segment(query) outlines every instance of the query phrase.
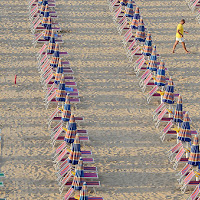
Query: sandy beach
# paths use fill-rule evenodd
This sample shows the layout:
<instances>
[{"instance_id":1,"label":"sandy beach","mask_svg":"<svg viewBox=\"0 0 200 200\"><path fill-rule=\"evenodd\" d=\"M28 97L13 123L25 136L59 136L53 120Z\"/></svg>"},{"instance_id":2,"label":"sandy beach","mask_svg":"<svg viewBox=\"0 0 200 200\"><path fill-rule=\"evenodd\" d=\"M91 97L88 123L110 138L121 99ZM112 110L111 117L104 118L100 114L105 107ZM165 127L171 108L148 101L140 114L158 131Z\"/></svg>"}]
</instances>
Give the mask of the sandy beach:
<instances>
[{"instance_id":1,"label":"sandy beach","mask_svg":"<svg viewBox=\"0 0 200 200\"><path fill-rule=\"evenodd\" d=\"M108 200L130 199L135 200L145 199L150 200L161 200L168 199L173 200L186 199L192 191L181 194L175 175L178 172L173 170L165 153L175 144L175 139L161 143L158 131L152 122L152 111L157 107L159 100L154 100L148 105L138 85L138 81L128 60L120 37L112 20L112 15L108 8L107 0L99 0L91 1L81 0L72 1L56 0L56 8L59 24L62 29L64 44L60 47L71 54L66 57L70 62L79 91L82 102L76 106L75 115L85 117L84 122L80 123L79 127L88 130L90 141L85 147L92 151L98 171L101 187L97 189L97 196L101 196ZM30 31L27 5L27 1L0 0L1 26L1 60L0 64L1 74L0 78L1 90L0 104L1 108L0 120L2 141L1 142L0 171L5 173L6 177L3 181L5 186L0 191L0 198L5 197L9 200L29 200L33 199L42 200L49 200L62 199L65 193L61 195L59 193L52 161L52 147L49 140L49 131L46 125L46 120L53 109L46 110L43 103L44 95L40 82L40 77L36 67L36 54L41 46L33 47L32 42L33 37ZM195 19L195 14L191 12L184 1L166 1L158 0L146 1L135 1L139 7L145 23L152 34L153 44L157 45L158 52L164 60L168 69L167 74L173 76L175 84L175 91L181 94L183 98L183 109L189 111L192 119L192 126L199 130L199 101L200 97L199 86L199 57L200 49L199 45L200 37L199 32L200 26ZM185 36L187 48L192 52L186 55L179 44L175 54L171 53L175 38L176 26L183 17L186 21L185 28L190 33ZM14 86L14 78L17 74L17 84Z\"/></svg>"}]
</instances>

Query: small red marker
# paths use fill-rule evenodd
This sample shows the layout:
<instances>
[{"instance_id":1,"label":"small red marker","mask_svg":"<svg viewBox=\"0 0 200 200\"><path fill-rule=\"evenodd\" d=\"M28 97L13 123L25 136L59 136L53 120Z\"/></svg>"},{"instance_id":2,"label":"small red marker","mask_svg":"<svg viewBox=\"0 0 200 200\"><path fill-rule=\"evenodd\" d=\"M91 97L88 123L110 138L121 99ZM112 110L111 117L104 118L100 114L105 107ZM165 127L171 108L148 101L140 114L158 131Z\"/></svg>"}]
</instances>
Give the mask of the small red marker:
<instances>
[{"instance_id":1,"label":"small red marker","mask_svg":"<svg viewBox=\"0 0 200 200\"><path fill-rule=\"evenodd\" d=\"M17 76L16 74L15 77L15 83L16 85Z\"/></svg>"}]
</instances>

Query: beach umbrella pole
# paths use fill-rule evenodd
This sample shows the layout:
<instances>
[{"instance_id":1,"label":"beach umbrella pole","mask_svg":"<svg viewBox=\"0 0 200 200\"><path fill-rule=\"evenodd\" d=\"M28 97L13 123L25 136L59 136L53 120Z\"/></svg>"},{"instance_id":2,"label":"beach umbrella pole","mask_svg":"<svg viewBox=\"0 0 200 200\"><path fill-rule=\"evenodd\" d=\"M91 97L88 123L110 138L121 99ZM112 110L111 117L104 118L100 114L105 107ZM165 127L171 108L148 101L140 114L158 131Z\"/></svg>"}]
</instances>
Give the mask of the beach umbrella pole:
<instances>
[{"instance_id":1,"label":"beach umbrella pole","mask_svg":"<svg viewBox=\"0 0 200 200\"><path fill-rule=\"evenodd\" d=\"M172 108L172 105L170 103L169 105L169 110L173 109ZM171 117L171 113L169 111L169 119Z\"/></svg>"},{"instance_id":2,"label":"beach umbrella pole","mask_svg":"<svg viewBox=\"0 0 200 200\"><path fill-rule=\"evenodd\" d=\"M186 151L186 158L189 158L189 153L190 152ZM190 143L186 142L186 148L189 149L189 144Z\"/></svg>"},{"instance_id":3,"label":"beach umbrella pole","mask_svg":"<svg viewBox=\"0 0 200 200\"><path fill-rule=\"evenodd\" d=\"M196 181L199 181L199 175L196 175ZM200 170L199 171L199 166L197 166L197 172L199 172Z\"/></svg>"}]
</instances>

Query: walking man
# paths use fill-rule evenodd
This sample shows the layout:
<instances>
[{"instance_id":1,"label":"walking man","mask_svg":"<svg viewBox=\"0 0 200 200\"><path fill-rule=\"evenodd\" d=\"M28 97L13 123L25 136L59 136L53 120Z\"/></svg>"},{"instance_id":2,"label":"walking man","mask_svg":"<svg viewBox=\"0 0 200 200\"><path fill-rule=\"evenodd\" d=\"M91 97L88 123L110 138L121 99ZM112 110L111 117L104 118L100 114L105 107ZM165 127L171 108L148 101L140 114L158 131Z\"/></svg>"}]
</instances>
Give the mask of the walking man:
<instances>
[{"instance_id":1,"label":"walking man","mask_svg":"<svg viewBox=\"0 0 200 200\"><path fill-rule=\"evenodd\" d=\"M183 33L189 33L186 31L184 31L183 26L184 23L185 25L185 21L183 18L178 25L177 28L176 36L176 40L173 47L173 52L171 53L175 53L175 49L178 43L181 42L183 47L186 52L186 53L190 53L189 52L186 48L184 40Z\"/></svg>"}]
</instances>

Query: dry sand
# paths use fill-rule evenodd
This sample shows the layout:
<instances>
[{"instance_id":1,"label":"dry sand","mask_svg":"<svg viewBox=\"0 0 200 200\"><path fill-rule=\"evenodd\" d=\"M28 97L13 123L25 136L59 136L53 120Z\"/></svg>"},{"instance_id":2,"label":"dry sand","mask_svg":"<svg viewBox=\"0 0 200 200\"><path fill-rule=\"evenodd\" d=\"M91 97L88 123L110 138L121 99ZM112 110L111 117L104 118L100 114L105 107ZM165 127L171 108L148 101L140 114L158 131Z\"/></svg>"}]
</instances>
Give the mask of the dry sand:
<instances>
[{"instance_id":1,"label":"dry sand","mask_svg":"<svg viewBox=\"0 0 200 200\"><path fill-rule=\"evenodd\" d=\"M101 196L107 199L127 199L136 200L147 199L152 200L171 199L175 200L186 199L189 193L181 194L176 180L175 173L165 154L175 141L160 143L159 134L152 122L152 110L158 105L158 101L153 101L148 106L138 86L138 82L128 61L119 36L114 25L106 0L87 1L83 0L56 0L60 26L64 29L63 38L65 42L62 47L70 53L69 59L74 72L81 98L81 103L77 107L75 114L85 117L85 122L81 124L81 128L87 129L91 138L87 148L92 150L98 170L102 187L97 190L97 196ZM32 36L30 32L26 1L1 0L0 4L1 10L1 61L0 65L1 73L1 117L2 135L0 163L0 171L5 172L6 176L4 183L5 187L1 189L1 197L5 197L10 200L27 199L46 199L50 200L59 199L65 194L59 195L51 158L52 149L49 143L49 133L46 129L46 118L52 110L45 110L43 103L43 92L41 88L39 76L36 67L35 53L39 50L31 45ZM174 78L177 91L183 96L184 108L189 111L194 125L199 126L199 72L198 68L200 35L198 31L200 27L195 20L194 16L183 1L157 1L137 1L144 20L152 34L158 50ZM192 52L189 56L185 54L179 45L176 54L171 54L177 24L183 16L186 20L185 28L191 32L186 38L188 49ZM17 85L14 85L14 74L18 74Z\"/></svg>"}]
</instances>

